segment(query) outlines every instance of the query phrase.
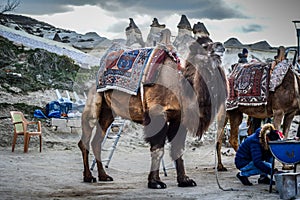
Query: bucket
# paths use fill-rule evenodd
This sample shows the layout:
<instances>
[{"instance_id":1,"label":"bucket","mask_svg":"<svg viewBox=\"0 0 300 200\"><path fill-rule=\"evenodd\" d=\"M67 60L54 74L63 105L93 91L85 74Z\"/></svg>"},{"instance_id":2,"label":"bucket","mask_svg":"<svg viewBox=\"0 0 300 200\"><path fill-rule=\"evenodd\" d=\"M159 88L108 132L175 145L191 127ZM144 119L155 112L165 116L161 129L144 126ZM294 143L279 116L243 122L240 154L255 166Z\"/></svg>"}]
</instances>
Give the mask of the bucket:
<instances>
[{"instance_id":1,"label":"bucket","mask_svg":"<svg viewBox=\"0 0 300 200\"><path fill-rule=\"evenodd\" d=\"M280 199L292 199L296 197L296 196L300 194L300 173L283 173L281 174L276 174L274 175L276 184L276 189L279 193L280 197Z\"/></svg>"}]
</instances>

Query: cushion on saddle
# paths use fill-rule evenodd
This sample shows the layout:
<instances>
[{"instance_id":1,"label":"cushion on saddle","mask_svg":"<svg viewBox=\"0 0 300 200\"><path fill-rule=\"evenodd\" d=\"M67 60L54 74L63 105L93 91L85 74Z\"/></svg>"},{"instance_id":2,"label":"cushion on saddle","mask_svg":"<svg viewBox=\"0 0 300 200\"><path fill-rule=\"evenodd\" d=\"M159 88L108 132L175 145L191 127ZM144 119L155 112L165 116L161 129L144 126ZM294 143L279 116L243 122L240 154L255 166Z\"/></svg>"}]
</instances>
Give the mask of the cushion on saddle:
<instances>
[{"instance_id":1,"label":"cushion on saddle","mask_svg":"<svg viewBox=\"0 0 300 200\"><path fill-rule=\"evenodd\" d=\"M163 63L167 55L168 55L165 49L159 48L151 48L131 49L127 49L119 45L113 45L105 54L101 59L100 66L97 77L97 92L102 92L110 89L114 89L125 92L132 95L137 95L141 83L148 84L155 83L157 78L159 74L161 63Z\"/></svg>"},{"instance_id":2,"label":"cushion on saddle","mask_svg":"<svg viewBox=\"0 0 300 200\"><path fill-rule=\"evenodd\" d=\"M270 78L270 82L269 91L275 91L275 90L282 82L290 66L287 61L281 61L283 62L279 62L274 68Z\"/></svg>"},{"instance_id":3,"label":"cushion on saddle","mask_svg":"<svg viewBox=\"0 0 300 200\"><path fill-rule=\"evenodd\" d=\"M236 108L240 105L249 106L256 106L263 105L267 104L267 99L269 91L269 66L264 63L258 62L252 62L254 63L238 64L229 75L228 80L230 89L226 104L227 106L227 110L231 110Z\"/></svg>"}]
</instances>

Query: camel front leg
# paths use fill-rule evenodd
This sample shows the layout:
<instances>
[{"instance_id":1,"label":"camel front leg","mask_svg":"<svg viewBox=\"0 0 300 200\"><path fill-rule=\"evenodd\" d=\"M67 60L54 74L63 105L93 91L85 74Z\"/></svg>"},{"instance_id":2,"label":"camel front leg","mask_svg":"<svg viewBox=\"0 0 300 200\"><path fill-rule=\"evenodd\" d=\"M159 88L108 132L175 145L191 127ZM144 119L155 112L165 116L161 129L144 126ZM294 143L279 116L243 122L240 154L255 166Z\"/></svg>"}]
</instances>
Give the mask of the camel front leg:
<instances>
[{"instance_id":1,"label":"camel front leg","mask_svg":"<svg viewBox=\"0 0 300 200\"><path fill-rule=\"evenodd\" d=\"M161 161L164 154L164 148L162 147L163 148L152 149L151 147L151 167L150 172L148 176L148 188L157 189L163 189L167 187L167 185L161 181L160 177L159 176L159 170Z\"/></svg>"},{"instance_id":2,"label":"camel front leg","mask_svg":"<svg viewBox=\"0 0 300 200\"><path fill-rule=\"evenodd\" d=\"M197 186L196 182L192 179L189 178L185 173L184 161L183 161L182 157L181 157L176 160L175 161L176 169L177 173L177 177L178 187L192 187Z\"/></svg>"},{"instance_id":3,"label":"camel front leg","mask_svg":"<svg viewBox=\"0 0 300 200\"><path fill-rule=\"evenodd\" d=\"M222 143L224 136L224 130L228 121L228 116L226 115L226 111L224 107L225 106L222 106L217 116L217 139L216 143L217 159L217 170L220 171L227 171L227 168L224 167L222 163L221 155L221 151Z\"/></svg>"},{"instance_id":4,"label":"camel front leg","mask_svg":"<svg viewBox=\"0 0 300 200\"><path fill-rule=\"evenodd\" d=\"M172 139L168 139L171 140L171 152L170 152L172 160L174 160L175 161L177 176L178 187L192 187L197 185L195 181L187 176L185 172L184 162L182 158L183 153L185 145L187 131L186 128L179 123L177 122L170 122L169 127L168 136L173 135Z\"/></svg>"},{"instance_id":5,"label":"camel front leg","mask_svg":"<svg viewBox=\"0 0 300 200\"><path fill-rule=\"evenodd\" d=\"M156 115L152 116L148 116L146 117L150 119L148 124L144 126L145 140L150 143L151 149L150 147L151 155L151 165L150 172L148 176L148 188L157 189L163 189L167 187L165 183L160 180L159 174L159 170L161 161L164 154L164 147L166 138L166 134L168 130L168 126L166 121L165 120L164 115L159 115L155 116Z\"/></svg>"}]
</instances>

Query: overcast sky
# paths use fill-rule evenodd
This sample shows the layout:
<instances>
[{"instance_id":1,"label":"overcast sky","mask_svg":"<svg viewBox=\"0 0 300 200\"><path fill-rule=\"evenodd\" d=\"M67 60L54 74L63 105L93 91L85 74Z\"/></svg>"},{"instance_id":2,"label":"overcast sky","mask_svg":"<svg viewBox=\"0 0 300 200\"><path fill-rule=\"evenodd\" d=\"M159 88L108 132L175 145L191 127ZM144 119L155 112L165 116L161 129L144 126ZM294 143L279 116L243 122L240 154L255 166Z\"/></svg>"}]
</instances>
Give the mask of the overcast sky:
<instances>
[{"instance_id":1,"label":"overcast sky","mask_svg":"<svg viewBox=\"0 0 300 200\"><path fill-rule=\"evenodd\" d=\"M153 18L156 17L160 23L165 24L172 31L172 35L176 36L178 31L177 26L180 20L182 14L186 15L192 26L199 21L204 23L214 41L224 42L231 37L236 37L244 44L248 44L266 40L274 47L282 45L287 46L297 46L296 30L292 20L300 20L300 0L46 0L20 0L20 4L13 14L22 14L48 23L57 27L72 30L82 34L92 31L110 39L121 38L125 38L125 29L129 23L129 18L133 18L135 22L142 32L144 40L146 40ZM3 5L8 0L0 0Z\"/></svg>"}]
</instances>

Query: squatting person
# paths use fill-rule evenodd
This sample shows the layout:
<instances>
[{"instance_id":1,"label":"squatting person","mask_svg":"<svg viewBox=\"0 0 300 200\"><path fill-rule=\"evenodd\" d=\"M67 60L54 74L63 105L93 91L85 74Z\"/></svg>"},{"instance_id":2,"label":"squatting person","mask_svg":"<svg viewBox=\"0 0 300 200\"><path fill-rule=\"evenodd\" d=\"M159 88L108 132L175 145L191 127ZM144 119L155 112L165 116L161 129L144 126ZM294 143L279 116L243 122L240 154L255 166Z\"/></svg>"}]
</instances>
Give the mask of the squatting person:
<instances>
[{"instance_id":1,"label":"squatting person","mask_svg":"<svg viewBox=\"0 0 300 200\"><path fill-rule=\"evenodd\" d=\"M236 153L235 160L235 165L240 171L236 176L242 183L242 184L250 186L253 185L249 180L248 177L256 175L260 175L258 182L260 184L270 184L270 179L267 175L271 175L272 163L273 156L272 155L269 148L268 141L282 140L283 135L280 131L276 130L272 124L268 123L259 128L251 135L242 142L238 149ZM273 180L271 184L276 184Z\"/></svg>"}]
</instances>

